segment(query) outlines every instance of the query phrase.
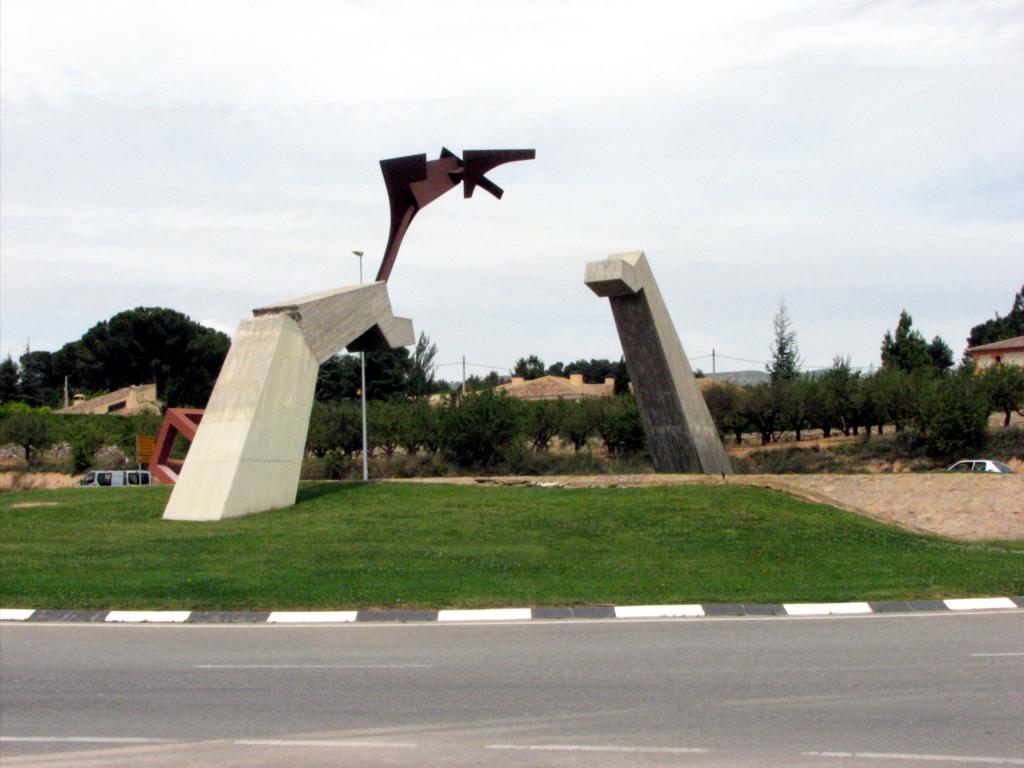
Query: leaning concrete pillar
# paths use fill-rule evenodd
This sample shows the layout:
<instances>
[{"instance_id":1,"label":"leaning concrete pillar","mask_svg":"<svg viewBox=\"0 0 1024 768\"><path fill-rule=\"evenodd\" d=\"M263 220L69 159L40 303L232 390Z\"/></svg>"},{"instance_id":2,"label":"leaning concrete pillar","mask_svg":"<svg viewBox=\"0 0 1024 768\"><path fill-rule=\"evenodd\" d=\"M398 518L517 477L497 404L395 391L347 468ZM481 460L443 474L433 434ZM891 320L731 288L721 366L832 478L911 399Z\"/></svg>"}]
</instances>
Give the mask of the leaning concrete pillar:
<instances>
[{"instance_id":1,"label":"leaning concrete pillar","mask_svg":"<svg viewBox=\"0 0 1024 768\"><path fill-rule=\"evenodd\" d=\"M731 474L732 468L717 430L696 381L643 251L611 255L606 260L587 264L585 282L596 294L609 299L655 468L659 472L678 472Z\"/></svg>"},{"instance_id":2,"label":"leaning concrete pillar","mask_svg":"<svg viewBox=\"0 0 1024 768\"><path fill-rule=\"evenodd\" d=\"M216 520L291 506L295 501L319 364L343 348L358 351L411 345L415 341L410 320L393 316L384 282L346 287L254 310L254 317L243 320L226 358L163 517L172 520Z\"/></svg>"}]
</instances>

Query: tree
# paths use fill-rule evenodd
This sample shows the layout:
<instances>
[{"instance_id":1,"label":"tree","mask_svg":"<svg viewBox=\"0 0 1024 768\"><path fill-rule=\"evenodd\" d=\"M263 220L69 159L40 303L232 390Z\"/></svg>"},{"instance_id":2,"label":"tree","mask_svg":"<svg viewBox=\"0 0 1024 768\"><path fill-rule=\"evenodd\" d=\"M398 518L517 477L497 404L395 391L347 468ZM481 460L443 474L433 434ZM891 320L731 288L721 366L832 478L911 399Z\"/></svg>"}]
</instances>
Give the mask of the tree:
<instances>
[{"instance_id":1,"label":"tree","mask_svg":"<svg viewBox=\"0 0 1024 768\"><path fill-rule=\"evenodd\" d=\"M408 388L409 394L415 397L420 397L428 395L435 391L434 379L435 373L435 360L437 353L437 348L425 333L421 332L410 361L409 368L409 381Z\"/></svg>"},{"instance_id":2,"label":"tree","mask_svg":"<svg viewBox=\"0 0 1024 768\"><path fill-rule=\"evenodd\" d=\"M433 406L424 399L411 402L393 402L391 406L398 409L398 433L399 443L408 455L415 455L421 448L425 448L432 453L438 449L438 431L439 427L437 414L439 409Z\"/></svg>"},{"instance_id":3,"label":"tree","mask_svg":"<svg viewBox=\"0 0 1024 768\"><path fill-rule=\"evenodd\" d=\"M771 350L771 360L766 366L766 370L770 374L772 384L782 381L792 381L798 376L801 363L796 342L796 333L792 329L792 325L784 302L780 302L778 311L773 320L774 339Z\"/></svg>"},{"instance_id":4,"label":"tree","mask_svg":"<svg viewBox=\"0 0 1024 768\"><path fill-rule=\"evenodd\" d=\"M371 450L377 448L381 448L386 456L391 457L402 439L402 432L400 407L406 403L398 401L387 401L373 400L368 405L368 442Z\"/></svg>"},{"instance_id":5,"label":"tree","mask_svg":"<svg viewBox=\"0 0 1024 768\"><path fill-rule=\"evenodd\" d=\"M1004 421L1004 426L1009 426L1012 412L1016 411L1024 416L1024 369L1016 366L999 363L985 369L980 376L981 380L993 409L1001 410L1005 414Z\"/></svg>"},{"instance_id":6,"label":"tree","mask_svg":"<svg viewBox=\"0 0 1024 768\"><path fill-rule=\"evenodd\" d=\"M486 389L493 389L501 383L499 375L494 371L490 371L486 376L482 377L475 375L470 375L466 380L466 388L467 392L474 392Z\"/></svg>"},{"instance_id":7,"label":"tree","mask_svg":"<svg viewBox=\"0 0 1024 768\"><path fill-rule=\"evenodd\" d=\"M552 401L538 401L529 403L526 408L525 425L533 450L540 452L546 452L552 439L559 433L563 425L564 416L566 409L565 404L561 399Z\"/></svg>"},{"instance_id":8,"label":"tree","mask_svg":"<svg viewBox=\"0 0 1024 768\"><path fill-rule=\"evenodd\" d=\"M498 393L491 389L486 389L457 400L453 399L442 411L440 417L442 446L449 459L464 467L492 467L506 459L522 432L522 420L519 403L510 398L502 392Z\"/></svg>"},{"instance_id":9,"label":"tree","mask_svg":"<svg viewBox=\"0 0 1024 768\"><path fill-rule=\"evenodd\" d=\"M358 451L362 445L361 412L357 403L332 403L314 402L307 434L306 448L317 457L324 457L329 451L338 451L348 455Z\"/></svg>"},{"instance_id":10,"label":"tree","mask_svg":"<svg viewBox=\"0 0 1024 768\"><path fill-rule=\"evenodd\" d=\"M51 414L44 409L34 409L22 403L11 403L0 409L0 444L16 444L23 450L26 463L31 465L36 461L39 453L52 445L55 435L55 429Z\"/></svg>"},{"instance_id":11,"label":"tree","mask_svg":"<svg viewBox=\"0 0 1024 768\"><path fill-rule=\"evenodd\" d=\"M99 423L94 416L89 415L69 416L68 418L73 420L66 430L66 439L70 446L73 465L76 472L83 472L92 465L96 452L103 446L107 438Z\"/></svg>"},{"instance_id":12,"label":"tree","mask_svg":"<svg viewBox=\"0 0 1024 768\"><path fill-rule=\"evenodd\" d=\"M647 448L646 437L638 408L633 397L629 396L614 397L606 407L598 430L610 454L625 456L631 456L643 453Z\"/></svg>"},{"instance_id":13,"label":"tree","mask_svg":"<svg viewBox=\"0 0 1024 768\"><path fill-rule=\"evenodd\" d=\"M604 398L600 399L583 399L579 401L567 403L560 430L560 436L573 444L574 449L577 453L586 445L588 440L595 432L600 421Z\"/></svg>"},{"instance_id":14,"label":"tree","mask_svg":"<svg viewBox=\"0 0 1024 768\"><path fill-rule=\"evenodd\" d=\"M413 359L406 347L386 350L375 350L365 353L366 366L367 400L386 400L411 394L413 366ZM360 359L357 355L341 354L328 359L321 365L318 375L315 398L323 402L335 402L358 398L361 385ZM427 338L427 353L431 346Z\"/></svg>"},{"instance_id":15,"label":"tree","mask_svg":"<svg viewBox=\"0 0 1024 768\"><path fill-rule=\"evenodd\" d=\"M879 434L884 423L892 423L899 433L916 415L919 405L919 389L921 385L920 376L916 379L901 369L883 369L873 376L873 395L876 400L874 411Z\"/></svg>"},{"instance_id":16,"label":"tree","mask_svg":"<svg viewBox=\"0 0 1024 768\"><path fill-rule=\"evenodd\" d=\"M51 353L46 351L30 351L26 345L26 351L20 358L20 382L21 400L35 407L46 406L52 407L61 403L62 382L57 381L53 373Z\"/></svg>"},{"instance_id":17,"label":"tree","mask_svg":"<svg viewBox=\"0 0 1024 768\"><path fill-rule=\"evenodd\" d=\"M979 378L966 371L960 370L949 376L933 379L926 384L922 397L919 419L920 428L925 437L928 452L933 455L948 458L980 448L984 444L989 413L989 402Z\"/></svg>"},{"instance_id":18,"label":"tree","mask_svg":"<svg viewBox=\"0 0 1024 768\"><path fill-rule=\"evenodd\" d=\"M928 346L928 352L931 359L932 366L941 374L945 373L954 366L954 357L952 349L942 340L940 336L935 336L932 341Z\"/></svg>"},{"instance_id":19,"label":"tree","mask_svg":"<svg viewBox=\"0 0 1024 768\"><path fill-rule=\"evenodd\" d=\"M1024 285L1016 294L1010 312L1006 317L1001 317L997 312L996 317L978 325L972 327L967 341L969 347L977 346L993 342L1024 335Z\"/></svg>"},{"instance_id":20,"label":"tree","mask_svg":"<svg viewBox=\"0 0 1024 768\"><path fill-rule=\"evenodd\" d=\"M737 445L742 444L742 435L749 425L743 413L743 405L744 389L734 384L725 381L712 383L702 393L719 433L723 435L732 434Z\"/></svg>"},{"instance_id":21,"label":"tree","mask_svg":"<svg viewBox=\"0 0 1024 768\"><path fill-rule=\"evenodd\" d=\"M155 381L160 395L170 406L205 406L230 344L227 335L193 321L181 312L159 307L138 307L117 314L89 329L80 340L65 345L51 355L49 387L59 387L67 375L74 390L88 392L115 390L129 385Z\"/></svg>"},{"instance_id":22,"label":"tree","mask_svg":"<svg viewBox=\"0 0 1024 768\"><path fill-rule=\"evenodd\" d=\"M825 437L830 437L832 428L837 427L846 435L850 435L853 419L853 400L858 384L859 375L851 371L849 358L843 358L838 356L834 358L832 367L822 374L820 378L819 398L815 412L817 426L821 428Z\"/></svg>"},{"instance_id":23,"label":"tree","mask_svg":"<svg viewBox=\"0 0 1024 768\"><path fill-rule=\"evenodd\" d=\"M17 365L9 354L6 359L0 362L0 405L18 400L20 392L19 387L20 373Z\"/></svg>"},{"instance_id":24,"label":"tree","mask_svg":"<svg viewBox=\"0 0 1024 768\"><path fill-rule=\"evenodd\" d=\"M801 441L803 430L809 427L814 405L818 397L818 386L815 380L806 376L799 376L793 380L781 381L775 385L776 393L776 398L780 405L782 425L784 429L793 431L797 441Z\"/></svg>"},{"instance_id":25,"label":"tree","mask_svg":"<svg viewBox=\"0 0 1024 768\"><path fill-rule=\"evenodd\" d=\"M777 397L778 389L766 382L747 388L746 395L742 400L740 413L750 426L760 434L762 445L766 445L775 439L775 434L778 429L781 415L781 408Z\"/></svg>"},{"instance_id":26,"label":"tree","mask_svg":"<svg viewBox=\"0 0 1024 768\"><path fill-rule=\"evenodd\" d=\"M895 334L886 331L881 347L881 356L883 368L900 370L911 372L924 368L932 364L932 358L927 344L921 334L912 328L912 317L904 308L900 315Z\"/></svg>"},{"instance_id":27,"label":"tree","mask_svg":"<svg viewBox=\"0 0 1024 768\"><path fill-rule=\"evenodd\" d=\"M515 362L513 369L514 375L521 376L526 379L535 379L545 375L545 367L542 361L535 355L531 355L526 358L521 358Z\"/></svg>"}]
</instances>

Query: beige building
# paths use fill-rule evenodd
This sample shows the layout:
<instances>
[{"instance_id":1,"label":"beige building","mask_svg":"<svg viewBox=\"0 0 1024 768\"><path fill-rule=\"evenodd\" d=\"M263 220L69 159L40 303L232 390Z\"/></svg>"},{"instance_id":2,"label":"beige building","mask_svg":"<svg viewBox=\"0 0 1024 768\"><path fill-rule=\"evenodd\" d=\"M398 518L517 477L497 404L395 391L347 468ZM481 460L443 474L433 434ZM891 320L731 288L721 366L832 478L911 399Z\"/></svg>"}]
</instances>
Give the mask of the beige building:
<instances>
[{"instance_id":1,"label":"beige building","mask_svg":"<svg viewBox=\"0 0 1024 768\"><path fill-rule=\"evenodd\" d=\"M977 370L982 370L996 364L1002 363L1024 367L1024 335L1008 339L968 348L967 353L973 361Z\"/></svg>"},{"instance_id":2,"label":"beige building","mask_svg":"<svg viewBox=\"0 0 1024 768\"><path fill-rule=\"evenodd\" d=\"M576 401L584 399L605 397L614 395L615 377L607 377L602 384L590 384L584 383L582 374L572 374L567 378L548 375L526 381L523 377L513 376L511 382L497 386L496 390L503 391L511 397L530 401L562 399Z\"/></svg>"},{"instance_id":3,"label":"beige building","mask_svg":"<svg viewBox=\"0 0 1024 768\"><path fill-rule=\"evenodd\" d=\"M144 412L160 413L161 405L157 398L156 383L133 385L89 399L81 394L76 394L73 399L73 404L57 412L64 414L109 414L129 416Z\"/></svg>"}]
</instances>

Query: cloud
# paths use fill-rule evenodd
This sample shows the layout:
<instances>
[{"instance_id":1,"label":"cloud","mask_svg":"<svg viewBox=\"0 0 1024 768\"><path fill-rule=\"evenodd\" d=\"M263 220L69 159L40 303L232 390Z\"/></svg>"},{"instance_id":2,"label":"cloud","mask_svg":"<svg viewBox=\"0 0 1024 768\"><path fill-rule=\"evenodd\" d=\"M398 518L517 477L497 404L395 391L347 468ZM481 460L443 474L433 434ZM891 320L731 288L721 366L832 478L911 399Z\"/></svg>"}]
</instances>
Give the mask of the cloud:
<instances>
[{"instance_id":1,"label":"cloud","mask_svg":"<svg viewBox=\"0 0 1024 768\"><path fill-rule=\"evenodd\" d=\"M0 135L0 351L56 347L117 311L136 305L165 305L231 328L255 306L356 280L352 249L366 250L368 272L385 245L388 215L378 158L448 147L535 146L538 160L495 170L505 198L445 196L416 217L390 285L395 311L408 315L440 345L440 356L506 364L531 352L550 360L620 354L609 312L582 284L582 264L619 250L646 249L688 351L764 359L778 300L785 295L806 361L827 364L834 354L852 354L856 365L877 362L880 338L906 306L927 338L940 333L957 350L972 325L1006 309L1024 276L1011 274L1024 245L1024 106L1018 92L1024 69L1024 14L1017 3L575 3L293 3L106 3L98 5L5 2L0 25L3 131Z\"/></svg>"}]
</instances>

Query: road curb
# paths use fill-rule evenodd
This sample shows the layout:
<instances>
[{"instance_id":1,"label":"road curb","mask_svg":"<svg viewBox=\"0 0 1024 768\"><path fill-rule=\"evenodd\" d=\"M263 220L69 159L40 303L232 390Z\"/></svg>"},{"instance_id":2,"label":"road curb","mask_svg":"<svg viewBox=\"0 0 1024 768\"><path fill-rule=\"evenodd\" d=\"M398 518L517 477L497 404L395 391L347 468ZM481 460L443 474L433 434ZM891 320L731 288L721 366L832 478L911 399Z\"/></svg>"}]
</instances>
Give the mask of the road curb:
<instances>
[{"instance_id":1,"label":"road curb","mask_svg":"<svg viewBox=\"0 0 1024 768\"><path fill-rule=\"evenodd\" d=\"M749 616L825 616L936 612L967 612L979 610L1024 610L1024 596L1010 597L958 598L935 600L819 603L745 604L704 604L506 608L480 609L325 611L170 611L66 610L15 608L0 609L0 622L18 622L200 624L307 624L423 622L463 623L572 619L723 618Z\"/></svg>"}]
</instances>

